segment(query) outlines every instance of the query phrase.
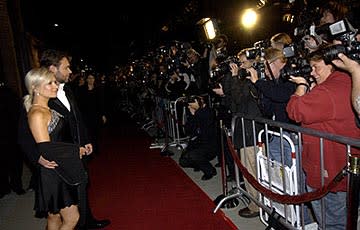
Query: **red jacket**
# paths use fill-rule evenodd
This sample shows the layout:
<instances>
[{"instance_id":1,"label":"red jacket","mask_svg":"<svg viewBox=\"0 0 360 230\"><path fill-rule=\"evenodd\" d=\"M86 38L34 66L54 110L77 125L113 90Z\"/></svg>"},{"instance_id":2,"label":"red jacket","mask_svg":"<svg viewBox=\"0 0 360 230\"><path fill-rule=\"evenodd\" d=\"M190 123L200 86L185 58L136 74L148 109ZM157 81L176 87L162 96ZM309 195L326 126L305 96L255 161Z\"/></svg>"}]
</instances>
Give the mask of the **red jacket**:
<instances>
[{"instance_id":1,"label":"red jacket","mask_svg":"<svg viewBox=\"0 0 360 230\"><path fill-rule=\"evenodd\" d=\"M301 123L303 127L309 128L329 133L355 138L360 138L360 129L357 128L351 103L351 78L346 73L335 71L321 84L316 86L308 93L302 96L292 95L286 109L290 118ZM321 188L320 160L320 139L316 137L307 135L303 135L303 143L302 164L307 176L307 184L314 188ZM340 171L347 163L346 145L334 142L324 139L324 165L325 185L327 185ZM344 180L332 191L346 191L346 180ZM352 148L350 153L359 155L359 149Z\"/></svg>"}]
</instances>

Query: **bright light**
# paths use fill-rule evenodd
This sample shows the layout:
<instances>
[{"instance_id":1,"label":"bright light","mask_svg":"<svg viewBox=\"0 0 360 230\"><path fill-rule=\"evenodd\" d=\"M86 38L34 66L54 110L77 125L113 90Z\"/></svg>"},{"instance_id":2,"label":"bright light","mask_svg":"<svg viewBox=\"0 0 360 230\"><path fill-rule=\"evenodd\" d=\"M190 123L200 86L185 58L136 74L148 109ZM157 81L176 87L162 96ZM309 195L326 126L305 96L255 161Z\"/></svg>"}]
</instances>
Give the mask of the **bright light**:
<instances>
[{"instance_id":1,"label":"bright light","mask_svg":"<svg viewBox=\"0 0 360 230\"><path fill-rule=\"evenodd\" d=\"M248 9L247 11L246 9L241 18L241 22L244 27L247 28L251 28L255 25L257 20L257 16L256 12L252 9Z\"/></svg>"},{"instance_id":2,"label":"bright light","mask_svg":"<svg viewBox=\"0 0 360 230\"><path fill-rule=\"evenodd\" d=\"M216 33L214 25L212 20L210 18L209 20L205 22L204 27L207 39L209 39L210 40L215 38L216 37Z\"/></svg>"},{"instance_id":3,"label":"bright light","mask_svg":"<svg viewBox=\"0 0 360 230\"><path fill-rule=\"evenodd\" d=\"M216 19L207 18L203 18L196 23L196 24L200 26L204 30L207 40L211 40L215 38L217 33L218 33Z\"/></svg>"}]
</instances>

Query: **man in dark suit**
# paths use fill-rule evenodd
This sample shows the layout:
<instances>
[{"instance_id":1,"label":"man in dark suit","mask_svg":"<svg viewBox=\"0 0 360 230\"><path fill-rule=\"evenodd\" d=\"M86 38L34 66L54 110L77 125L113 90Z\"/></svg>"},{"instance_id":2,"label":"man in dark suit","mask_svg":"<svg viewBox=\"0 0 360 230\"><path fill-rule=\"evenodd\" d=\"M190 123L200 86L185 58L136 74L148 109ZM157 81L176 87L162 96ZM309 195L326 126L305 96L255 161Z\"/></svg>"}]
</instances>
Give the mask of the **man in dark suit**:
<instances>
[{"instance_id":1,"label":"man in dark suit","mask_svg":"<svg viewBox=\"0 0 360 230\"><path fill-rule=\"evenodd\" d=\"M70 68L70 58L64 53L54 50L47 50L43 52L40 61L40 65L47 68L54 73L59 84L59 90L58 88L57 98L53 99L49 101L49 107L54 110L63 115L66 122L66 124L61 133L61 141L65 142L78 144L86 148L86 155L90 155L93 150L92 144L90 142L87 135L87 130L83 123L81 115L70 87L65 84L69 81L69 77L72 72ZM26 115L21 120L19 129L19 133L23 136L22 141L20 144L30 160L36 165L38 163L45 165L49 162L41 156L40 158L40 153L36 150L35 143L28 129L26 119ZM79 226L79 229L96 229L103 228L111 223L109 220L98 220L93 217L87 197L87 193L85 193L87 205L86 214L82 214L80 209L80 218L84 219L79 223L86 223ZM83 161L86 168L86 157L83 157Z\"/></svg>"}]
</instances>

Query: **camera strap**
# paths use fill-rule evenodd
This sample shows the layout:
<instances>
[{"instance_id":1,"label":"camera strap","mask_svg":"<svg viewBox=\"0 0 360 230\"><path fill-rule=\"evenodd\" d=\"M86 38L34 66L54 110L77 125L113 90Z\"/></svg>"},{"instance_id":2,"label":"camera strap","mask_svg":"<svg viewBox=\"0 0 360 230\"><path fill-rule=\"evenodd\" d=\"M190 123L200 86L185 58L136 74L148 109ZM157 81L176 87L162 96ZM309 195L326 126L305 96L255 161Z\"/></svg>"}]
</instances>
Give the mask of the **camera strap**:
<instances>
[{"instance_id":1,"label":"camera strap","mask_svg":"<svg viewBox=\"0 0 360 230\"><path fill-rule=\"evenodd\" d=\"M270 74L271 80L274 80L275 79L272 71L270 67L270 65L268 61L266 59L265 61L265 65L266 65L268 69Z\"/></svg>"}]
</instances>

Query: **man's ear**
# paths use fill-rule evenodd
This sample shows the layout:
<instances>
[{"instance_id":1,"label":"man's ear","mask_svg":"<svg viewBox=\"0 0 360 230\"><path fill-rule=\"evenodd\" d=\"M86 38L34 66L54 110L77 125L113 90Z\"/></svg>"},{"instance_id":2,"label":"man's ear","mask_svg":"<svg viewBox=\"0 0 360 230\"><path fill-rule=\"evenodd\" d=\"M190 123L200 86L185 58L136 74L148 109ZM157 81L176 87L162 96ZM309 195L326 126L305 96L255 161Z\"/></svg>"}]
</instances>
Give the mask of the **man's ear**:
<instances>
[{"instance_id":1,"label":"man's ear","mask_svg":"<svg viewBox=\"0 0 360 230\"><path fill-rule=\"evenodd\" d=\"M49 69L51 72L56 73L57 71L57 67L53 65L52 64L49 68Z\"/></svg>"}]
</instances>

